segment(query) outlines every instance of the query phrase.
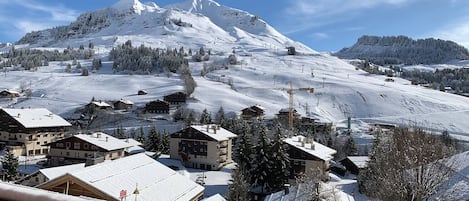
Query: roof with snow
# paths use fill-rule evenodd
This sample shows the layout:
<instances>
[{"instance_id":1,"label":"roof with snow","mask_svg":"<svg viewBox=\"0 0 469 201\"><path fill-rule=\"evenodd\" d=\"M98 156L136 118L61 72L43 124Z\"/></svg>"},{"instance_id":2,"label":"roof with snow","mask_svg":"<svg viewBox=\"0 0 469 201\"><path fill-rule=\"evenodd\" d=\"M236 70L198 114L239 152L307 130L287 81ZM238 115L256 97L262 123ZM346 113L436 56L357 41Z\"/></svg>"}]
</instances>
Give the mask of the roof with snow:
<instances>
[{"instance_id":1,"label":"roof with snow","mask_svg":"<svg viewBox=\"0 0 469 201\"><path fill-rule=\"evenodd\" d=\"M84 201L97 200L97 199L82 197L68 195L61 193L54 192L26 186L8 183L0 182L0 200L30 200L53 201L65 201L63 200L72 201Z\"/></svg>"},{"instance_id":2,"label":"roof with snow","mask_svg":"<svg viewBox=\"0 0 469 201\"><path fill-rule=\"evenodd\" d=\"M41 173L50 180L54 179L67 173L68 173L81 170L85 168L85 163L81 163L77 164L62 166L55 167L42 169L38 171Z\"/></svg>"},{"instance_id":3,"label":"roof with snow","mask_svg":"<svg viewBox=\"0 0 469 201\"><path fill-rule=\"evenodd\" d=\"M137 188L139 192L138 199L140 201L168 200L175 201L185 201L190 200L203 193L204 187L199 185L144 154L137 154L115 160L87 167L80 171L72 172L61 177L70 176L78 179L88 185L120 201L118 193L122 190L126 190L133 193L136 188L136 184L138 184ZM38 186L42 187L46 186L50 183L55 182L52 180ZM134 194L128 192L128 199L133 198ZM62 177L54 179L58 180Z\"/></svg>"},{"instance_id":4,"label":"roof with snow","mask_svg":"<svg viewBox=\"0 0 469 201\"><path fill-rule=\"evenodd\" d=\"M368 161L370 160L369 156L348 156L349 160L353 162L358 168L363 169L361 168L366 168L367 166Z\"/></svg>"},{"instance_id":5,"label":"roof with snow","mask_svg":"<svg viewBox=\"0 0 469 201\"><path fill-rule=\"evenodd\" d=\"M217 141L223 141L228 140L228 139L237 137L237 135L225 129L220 126L216 125L212 124L214 125L192 125L191 127L208 136L211 138L215 139Z\"/></svg>"},{"instance_id":6,"label":"roof with snow","mask_svg":"<svg viewBox=\"0 0 469 201\"><path fill-rule=\"evenodd\" d=\"M99 107L111 107L111 105L103 101L94 101L92 102L90 103Z\"/></svg>"},{"instance_id":7,"label":"roof with snow","mask_svg":"<svg viewBox=\"0 0 469 201\"><path fill-rule=\"evenodd\" d=\"M7 89L5 90L0 91L0 93L3 92L10 94L19 94L19 92L12 90Z\"/></svg>"},{"instance_id":8,"label":"roof with snow","mask_svg":"<svg viewBox=\"0 0 469 201\"><path fill-rule=\"evenodd\" d=\"M116 102L120 102L128 105L133 105L134 103L133 102L129 100L125 100L122 99Z\"/></svg>"},{"instance_id":9,"label":"roof with snow","mask_svg":"<svg viewBox=\"0 0 469 201\"><path fill-rule=\"evenodd\" d=\"M56 127L67 127L71 126L71 124L59 116L54 114L48 110L44 108L40 108L30 109L31 108L23 109L13 109L1 108L5 112L26 128L33 128Z\"/></svg>"},{"instance_id":10,"label":"roof with snow","mask_svg":"<svg viewBox=\"0 0 469 201\"><path fill-rule=\"evenodd\" d=\"M284 142L301 150L305 152L306 153L325 161L329 161L329 160L333 159L333 155L336 154L336 150L333 149L321 144L311 140L311 142L306 142L306 137L300 135L289 138L285 139L284 138ZM313 144L313 148L312 150L312 146Z\"/></svg>"},{"instance_id":11,"label":"roof with snow","mask_svg":"<svg viewBox=\"0 0 469 201\"><path fill-rule=\"evenodd\" d=\"M214 194L216 195L213 195L209 197L202 200L203 201L226 201L226 199L219 194Z\"/></svg>"},{"instance_id":12,"label":"roof with snow","mask_svg":"<svg viewBox=\"0 0 469 201\"><path fill-rule=\"evenodd\" d=\"M72 136L78 138L82 140L109 151L113 150L122 149L135 146L135 143L132 141L126 142L127 139L122 140L101 132L95 132L97 133L87 134L79 134Z\"/></svg>"}]
</instances>

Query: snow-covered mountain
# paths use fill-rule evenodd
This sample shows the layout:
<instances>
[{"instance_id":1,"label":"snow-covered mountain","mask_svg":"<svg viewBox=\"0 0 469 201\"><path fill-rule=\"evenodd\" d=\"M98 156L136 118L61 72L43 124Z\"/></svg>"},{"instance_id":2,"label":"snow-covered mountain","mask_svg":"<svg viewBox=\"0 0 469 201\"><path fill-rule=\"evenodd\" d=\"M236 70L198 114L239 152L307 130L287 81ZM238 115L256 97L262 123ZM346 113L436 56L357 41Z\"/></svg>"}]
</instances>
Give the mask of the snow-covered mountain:
<instances>
[{"instance_id":1,"label":"snow-covered mountain","mask_svg":"<svg viewBox=\"0 0 469 201\"><path fill-rule=\"evenodd\" d=\"M294 94L294 105L300 114L313 116L327 121L342 122L350 116L357 122L383 122L425 127L429 129L447 130L462 136L467 135L469 114L468 98L410 85L409 81L397 78L392 82L386 82L384 76L372 75L362 71L342 60L330 55L319 53L300 43L292 40L278 32L259 17L240 10L226 7L211 0L192 0L162 8L153 3L142 4L137 0L122 0L111 6L101 10L82 14L70 25L29 33L15 44L19 47L30 47L58 49L70 46L75 48L93 41L98 57L105 59L112 47L131 39L133 46L143 45L162 48L209 49L213 52L208 62L189 62L197 86L187 107L200 111L206 108L214 114L221 105L226 112L234 112L239 113L241 109L258 103L266 108L267 116L272 117L282 108L288 107L288 89L291 80L294 88L305 87L315 87L314 93L298 92ZM64 70L68 62L50 62L48 67L41 67L35 72L10 71L4 74L0 82L0 88L15 89L19 90L21 86L31 86L33 93L31 99L0 101L0 107L46 107L52 111L66 116L90 101L92 97L104 100L128 99L140 107L150 100L161 99L164 95L183 88L182 82L177 74L131 75L113 74L111 61L103 61L103 68L87 77L80 76L76 73L66 73ZM227 58L234 50L241 64L235 65L227 65ZM298 55L288 55L284 47L295 46ZM202 69L211 67L215 70L203 76L200 73ZM145 96L136 96L136 91L144 89L150 93ZM91 67L91 60L81 60L81 66Z\"/></svg>"},{"instance_id":2,"label":"snow-covered mountain","mask_svg":"<svg viewBox=\"0 0 469 201\"><path fill-rule=\"evenodd\" d=\"M431 38L414 40L405 36L385 36L381 37L377 36L361 36L353 46L349 48L345 48L334 54L335 55L341 58L348 59L357 59L368 60L374 63L382 65L389 64L405 64L409 65L416 64L439 64L454 60L465 60L469 59L469 51L462 46L454 42Z\"/></svg>"}]
</instances>

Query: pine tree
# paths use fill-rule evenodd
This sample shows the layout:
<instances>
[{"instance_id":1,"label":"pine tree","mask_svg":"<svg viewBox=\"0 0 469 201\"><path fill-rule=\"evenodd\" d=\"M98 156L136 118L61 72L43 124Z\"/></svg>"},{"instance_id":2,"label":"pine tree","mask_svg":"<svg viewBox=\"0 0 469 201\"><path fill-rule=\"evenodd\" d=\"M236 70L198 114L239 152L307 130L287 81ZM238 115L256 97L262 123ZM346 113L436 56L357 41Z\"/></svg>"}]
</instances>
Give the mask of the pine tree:
<instances>
[{"instance_id":1,"label":"pine tree","mask_svg":"<svg viewBox=\"0 0 469 201\"><path fill-rule=\"evenodd\" d=\"M248 177L246 171L241 167L237 167L232 173L232 178L228 187L228 191L226 197L227 201L248 201L250 200L249 195L248 193L249 189Z\"/></svg>"},{"instance_id":2,"label":"pine tree","mask_svg":"<svg viewBox=\"0 0 469 201\"><path fill-rule=\"evenodd\" d=\"M284 184L288 182L289 168L289 157L285 145L282 140L283 134L280 125L279 125L274 135L274 139L273 139L270 151L271 154L269 155L273 164L271 169L272 173L270 175L268 182L273 191L277 191L282 189Z\"/></svg>"},{"instance_id":3,"label":"pine tree","mask_svg":"<svg viewBox=\"0 0 469 201\"><path fill-rule=\"evenodd\" d=\"M1 161L3 169L4 179L7 181L12 181L16 179L17 173L18 162L18 158L14 156L13 152L11 152L11 150L7 148L5 151L2 161Z\"/></svg>"},{"instance_id":4,"label":"pine tree","mask_svg":"<svg viewBox=\"0 0 469 201\"><path fill-rule=\"evenodd\" d=\"M146 143L146 150L151 151L160 151L160 143L161 145L160 135L157 130L155 126L152 126L148 134Z\"/></svg>"},{"instance_id":5,"label":"pine tree","mask_svg":"<svg viewBox=\"0 0 469 201\"><path fill-rule=\"evenodd\" d=\"M220 125L223 125L225 120L225 115L223 107L221 106L218 111L215 117L215 122Z\"/></svg>"},{"instance_id":6,"label":"pine tree","mask_svg":"<svg viewBox=\"0 0 469 201\"><path fill-rule=\"evenodd\" d=\"M236 143L235 155L235 159L239 167L244 169L249 171L252 167L253 151L253 146L251 141L251 137L250 135L247 127L243 127L241 134L238 139L238 143Z\"/></svg>"},{"instance_id":7,"label":"pine tree","mask_svg":"<svg viewBox=\"0 0 469 201\"><path fill-rule=\"evenodd\" d=\"M170 141L170 137L168 133L165 131L162 133L160 133L161 142L160 147L161 153L164 154L169 154L170 149L169 148Z\"/></svg>"},{"instance_id":8,"label":"pine tree","mask_svg":"<svg viewBox=\"0 0 469 201\"><path fill-rule=\"evenodd\" d=\"M212 120L211 121L211 116L208 112L207 109L204 109L201 115L199 120L200 124L210 124Z\"/></svg>"},{"instance_id":9,"label":"pine tree","mask_svg":"<svg viewBox=\"0 0 469 201\"><path fill-rule=\"evenodd\" d=\"M136 140L139 142L143 144L145 144L146 140L146 136L144 131L142 126L140 129L140 132Z\"/></svg>"},{"instance_id":10,"label":"pine tree","mask_svg":"<svg viewBox=\"0 0 469 201\"><path fill-rule=\"evenodd\" d=\"M133 127L130 131L129 138L135 139L137 135L136 133L136 129L134 128Z\"/></svg>"},{"instance_id":11,"label":"pine tree","mask_svg":"<svg viewBox=\"0 0 469 201\"><path fill-rule=\"evenodd\" d=\"M269 157L270 153L269 154L270 149L269 142L266 135L267 132L265 128L261 128L259 131L259 138L257 146L255 148L255 156L253 161L256 161L251 170L251 183L256 187L261 188L262 193L271 188L268 185L268 181L271 174L272 162Z\"/></svg>"}]
</instances>

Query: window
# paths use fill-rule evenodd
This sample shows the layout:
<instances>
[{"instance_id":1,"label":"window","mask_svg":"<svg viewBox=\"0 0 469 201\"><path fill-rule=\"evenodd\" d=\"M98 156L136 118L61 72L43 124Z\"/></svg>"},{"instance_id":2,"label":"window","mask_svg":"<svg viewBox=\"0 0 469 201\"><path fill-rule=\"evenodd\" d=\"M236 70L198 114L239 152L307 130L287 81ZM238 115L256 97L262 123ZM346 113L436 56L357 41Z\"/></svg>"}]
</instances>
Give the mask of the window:
<instances>
[{"instance_id":1,"label":"window","mask_svg":"<svg viewBox=\"0 0 469 201\"><path fill-rule=\"evenodd\" d=\"M64 146L64 144L62 143L56 143L56 147L59 148L63 148Z\"/></svg>"},{"instance_id":2,"label":"window","mask_svg":"<svg viewBox=\"0 0 469 201\"><path fill-rule=\"evenodd\" d=\"M74 149L80 149L80 147L81 143L77 142L75 142L74 145Z\"/></svg>"},{"instance_id":3,"label":"window","mask_svg":"<svg viewBox=\"0 0 469 201\"><path fill-rule=\"evenodd\" d=\"M84 149L89 149L89 144L87 143L84 144Z\"/></svg>"},{"instance_id":4,"label":"window","mask_svg":"<svg viewBox=\"0 0 469 201\"><path fill-rule=\"evenodd\" d=\"M40 144L39 140L38 142L36 142L37 145L41 145Z\"/></svg>"},{"instance_id":5,"label":"window","mask_svg":"<svg viewBox=\"0 0 469 201\"><path fill-rule=\"evenodd\" d=\"M71 144L70 142L66 142L66 148L70 148Z\"/></svg>"},{"instance_id":6,"label":"window","mask_svg":"<svg viewBox=\"0 0 469 201\"><path fill-rule=\"evenodd\" d=\"M47 144L47 141L44 141L43 144Z\"/></svg>"},{"instance_id":7,"label":"window","mask_svg":"<svg viewBox=\"0 0 469 201\"><path fill-rule=\"evenodd\" d=\"M66 152L66 156L69 156L70 154L70 152Z\"/></svg>"},{"instance_id":8,"label":"window","mask_svg":"<svg viewBox=\"0 0 469 201\"><path fill-rule=\"evenodd\" d=\"M38 182L39 182L39 178L37 177L35 177L35 181Z\"/></svg>"},{"instance_id":9,"label":"window","mask_svg":"<svg viewBox=\"0 0 469 201\"><path fill-rule=\"evenodd\" d=\"M119 151L118 154L119 158L122 154L122 152Z\"/></svg>"},{"instance_id":10,"label":"window","mask_svg":"<svg viewBox=\"0 0 469 201\"><path fill-rule=\"evenodd\" d=\"M48 137L48 134L44 134L43 137Z\"/></svg>"},{"instance_id":11,"label":"window","mask_svg":"<svg viewBox=\"0 0 469 201\"><path fill-rule=\"evenodd\" d=\"M92 145L91 148L93 150L99 150L97 149L99 148L94 145Z\"/></svg>"}]
</instances>

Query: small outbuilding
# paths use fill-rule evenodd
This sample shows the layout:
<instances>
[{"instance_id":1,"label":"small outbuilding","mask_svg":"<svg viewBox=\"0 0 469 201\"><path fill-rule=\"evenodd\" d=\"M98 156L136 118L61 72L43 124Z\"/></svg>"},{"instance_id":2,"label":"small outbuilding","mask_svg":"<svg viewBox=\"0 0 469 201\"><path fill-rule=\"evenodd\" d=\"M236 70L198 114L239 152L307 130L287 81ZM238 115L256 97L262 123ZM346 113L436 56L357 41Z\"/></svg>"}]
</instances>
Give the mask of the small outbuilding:
<instances>
[{"instance_id":1,"label":"small outbuilding","mask_svg":"<svg viewBox=\"0 0 469 201\"><path fill-rule=\"evenodd\" d=\"M132 109L133 105L133 102L129 101L130 100L125 100L121 99L121 100L114 102L114 104L113 105L115 110L128 110Z\"/></svg>"}]
</instances>

